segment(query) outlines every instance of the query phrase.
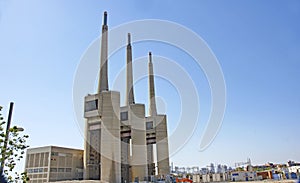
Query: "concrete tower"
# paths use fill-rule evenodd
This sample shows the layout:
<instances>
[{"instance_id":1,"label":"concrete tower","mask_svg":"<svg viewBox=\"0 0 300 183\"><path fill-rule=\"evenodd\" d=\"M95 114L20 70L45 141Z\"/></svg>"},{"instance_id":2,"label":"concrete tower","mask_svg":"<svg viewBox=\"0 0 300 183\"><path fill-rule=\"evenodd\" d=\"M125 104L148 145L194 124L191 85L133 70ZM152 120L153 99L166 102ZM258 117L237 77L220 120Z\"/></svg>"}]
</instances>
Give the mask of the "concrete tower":
<instances>
[{"instance_id":1,"label":"concrete tower","mask_svg":"<svg viewBox=\"0 0 300 183\"><path fill-rule=\"evenodd\" d=\"M128 34L128 42L126 50L126 89L125 106L121 108L121 115L120 113L121 119L120 118L121 124L121 174L121 178L122 182L130 182L132 176L131 172L132 170L130 165L131 159L131 154L130 156L131 148L130 144L131 140L131 127L129 124L128 114L128 110L130 105L134 104L134 96L133 81L132 60L132 53L131 40L131 36L129 32Z\"/></svg>"},{"instance_id":2,"label":"concrete tower","mask_svg":"<svg viewBox=\"0 0 300 183\"><path fill-rule=\"evenodd\" d=\"M132 56L131 39L130 34L128 34L127 57L127 66L126 100L126 106L121 107L121 136L122 143L121 147L122 161L122 180L126 180L126 182L134 182L138 180L142 181L147 179L147 158L146 141L145 118L145 104L136 104L134 98L133 80L132 65ZM128 162L129 167L125 166ZM131 150L131 155L129 154ZM126 156L128 158L126 161ZM128 150L131 147L131 148L128 152ZM130 145L131 141L131 146Z\"/></svg>"},{"instance_id":3,"label":"concrete tower","mask_svg":"<svg viewBox=\"0 0 300 183\"><path fill-rule=\"evenodd\" d=\"M149 53L149 99L150 105L149 112L150 116L149 116L147 121L152 120L154 125L156 138L157 159L158 175L162 177L164 177L170 173L169 162L169 151L168 144L167 123L167 115L157 114L156 102L155 98L155 94L154 77L153 70L152 55L150 51ZM148 147L148 153L150 151ZM148 158L148 164L150 162ZM150 158L149 156L147 157Z\"/></svg>"},{"instance_id":4,"label":"concrete tower","mask_svg":"<svg viewBox=\"0 0 300 183\"><path fill-rule=\"evenodd\" d=\"M107 16L107 12L104 12L104 18L102 28L101 46L100 57L100 69L98 87L98 93L102 92L103 91L108 91L109 87L108 86L108 33Z\"/></svg>"},{"instance_id":5,"label":"concrete tower","mask_svg":"<svg viewBox=\"0 0 300 183\"><path fill-rule=\"evenodd\" d=\"M156 102L155 98L155 94L154 79L153 67L152 58L152 54L153 53L149 52L149 62L148 66L149 72L148 70L149 74L149 100L150 104L149 111L150 116L157 116Z\"/></svg>"},{"instance_id":6,"label":"concrete tower","mask_svg":"<svg viewBox=\"0 0 300 183\"><path fill-rule=\"evenodd\" d=\"M126 80L127 78L126 85L127 83L126 90L126 105L130 105L135 103L134 96L133 83L133 79L132 62L132 52L131 41L131 37L130 33L128 33L128 37L127 52L127 70L127 75Z\"/></svg>"},{"instance_id":7,"label":"concrete tower","mask_svg":"<svg viewBox=\"0 0 300 183\"><path fill-rule=\"evenodd\" d=\"M150 102L149 109L149 117L146 118L147 141L147 160L148 170L148 174L150 177L156 175L154 157L154 145L156 142L155 123L154 121L157 114L156 107L155 95L154 82L153 66L152 61L152 56L150 51L149 53L149 58L148 56L149 61L148 66L149 78L149 104Z\"/></svg>"},{"instance_id":8,"label":"concrete tower","mask_svg":"<svg viewBox=\"0 0 300 183\"><path fill-rule=\"evenodd\" d=\"M102 29L101 52L100 61L101 65L99 77L98 93L93 95L89 95L85 97L85 102L84 117L86 118L85 131L85 138L84 165L85 172L84 173L84 179L91 180L102 180L108 182L121 183L121 165L120 123L120 93L115 91L109 91L108 86L107 63L108 59L107 54L108 33L107 18L107 13L104 11L104 19Z\"/></svg>"},{"instance_id":9,"label":"concrete tower","mask_svg":"<svg viewBox=\"0 0 300 183\"><path fill-rule=\"evenodd\" d=\"M152 56L149 52L149 100L150 105L149 110L149 117L145 117L145 105L136 103L134 98L133 77L132 56L131 35L128 33L128 42L126 52L126 87L125 106L120 107L120 93L116 91L110 91L108 84L108 37L107 14L105 11L102 29L100 57L101 66L99 76L98 89L96 94L90 94L85 97L84 116L86 120L85 127L84 173L84 179L91 180L102 180L108 182L116 183L144 181L148 180L148 177L156 174L155 170L154 153L153 144L156 144L156 150L158 173L159 177L165 177L169 172L169 157L167 127L167 119L166 115L158 114L156 106Z\"/></svg>"}]
</instances>

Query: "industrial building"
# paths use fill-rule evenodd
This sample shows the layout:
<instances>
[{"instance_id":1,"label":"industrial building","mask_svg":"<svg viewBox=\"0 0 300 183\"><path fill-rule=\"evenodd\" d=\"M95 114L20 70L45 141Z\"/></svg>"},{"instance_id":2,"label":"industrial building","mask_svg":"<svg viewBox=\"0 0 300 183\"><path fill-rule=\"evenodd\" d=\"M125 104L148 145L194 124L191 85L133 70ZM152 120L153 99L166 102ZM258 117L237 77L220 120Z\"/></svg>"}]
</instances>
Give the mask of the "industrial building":
<instances>
[{"instance_id":1,"label":"industrial building","mask_svg":"<svg viewBox=\"0 0 300 183\"><path fill-rule=\"evenodd\" d=\"M51 146L29 149L27 151L25 171L27 171L31 182L34 183L69 180L91 180L118 183L129 182L146 181L150 180L153 176L157 176L162 179L170 174L168 138L167 127L167 115L158 113L156 108L153 63L151 51L149 54L149 61L148 65L149 75L149 116L146 116L146 108L144 104L135 103L133 81L132 55L131 36L128 32L128 42L126 50L126 98L125 106L120 106L120 91L109 91L108 80L108 35L107 14L105 11L103 20L101 41L100 62L101 67L99 77L98 89L96 94L88 94L84 99L85 136L84 151L66 148Z\"/></svg>"},{"instance_id":2,"label":"industrial building","mask_svg":"<svg viewBox=\"0 0 300 183\"><path fill-rule=\"evenodd\" d=\"M149 116L146 116L145 105L136 103L134 96L132 58L132 53L131 36L128 32L128 42L126 50L126 103L125 107L120 105L120 92L109 90L108 81L108 35L107 14L105 11L102 29L100 61L101 65L99 77L98 90L96 94L90 94L85 97L85 101L84 116L86 120L85 128L84 175L84 180L100 180L117 183L125 182L146 181L156 174L161 177L164 177L170 173L169 162L168 133L167 135L167 116L163 114L158 114L156 107L154 79L152 57L151 51L149 55ZM157 161L158 162L154 162L154 153L156 153ZM156 152L153 149L153 144L156 144Z\"/></svg>"},{"instance_id":3,"label":"industrial building","mask_svg":"<svg viewBox=\"0 0 300 183\"><path fill-rule=\"evenodd\" d=\"M74 149L62 147L52 146L44 146L46 147L31 148L27 150L25 164L25 171L27 172L30 179L29 183L40 183L53 181L72 180L83 180L83 150Z\"/></svg>"}]
</instances>

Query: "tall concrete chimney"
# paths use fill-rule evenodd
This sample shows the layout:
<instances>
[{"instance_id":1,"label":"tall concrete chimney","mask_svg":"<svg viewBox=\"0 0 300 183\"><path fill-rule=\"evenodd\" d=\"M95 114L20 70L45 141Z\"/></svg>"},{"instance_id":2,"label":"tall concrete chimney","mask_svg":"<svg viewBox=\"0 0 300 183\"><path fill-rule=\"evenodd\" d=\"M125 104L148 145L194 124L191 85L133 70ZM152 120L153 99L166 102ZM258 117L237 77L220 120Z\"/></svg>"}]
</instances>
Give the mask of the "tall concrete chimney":
<instances>
[{"instance_id":1,"label":"tall concrete chimney","mask_svg":"<svg viewBox=\"0 0 300 183\"><path fill-rule=\"evenodd\" d=\"M156 116L157 114L156 104L155 97L155 93L154 80L153 67L152 58L152 54L153 53L149 52L149 67L148 65L149 73L149 100L150 104L149 113L150 116Z\"/></svg>"},{"instance_id":2,"label":"tall concrete chimney","mask_svg":"<svg viewBox=\"0 0 300 183\"><path fill-rule=\"evenodd\" d=\"M98 93L102 92L103 91L107 91L109 90L108 83L108 44L108 34L107 17L107 13L105 10L104 15L104 20L103 18L102 32L101 45L100 60L100 69L98 87Z\"/></svg>"},{"instance_id":3,"label":"tall concrete chimney","mask_svg":"<svg viewBox=\"0 0 300 183\"><path fill-rule=\"evenodd\" d=\"M126 85L127 83L126 90L126 105L134 104L135 102L134 97L133 80L132 62L132 54L131 41L131 37L130 33L128 33L128 37L127 52L127 67L126 65L127 71L127 76Z\"/></svg>"}]
</instances>

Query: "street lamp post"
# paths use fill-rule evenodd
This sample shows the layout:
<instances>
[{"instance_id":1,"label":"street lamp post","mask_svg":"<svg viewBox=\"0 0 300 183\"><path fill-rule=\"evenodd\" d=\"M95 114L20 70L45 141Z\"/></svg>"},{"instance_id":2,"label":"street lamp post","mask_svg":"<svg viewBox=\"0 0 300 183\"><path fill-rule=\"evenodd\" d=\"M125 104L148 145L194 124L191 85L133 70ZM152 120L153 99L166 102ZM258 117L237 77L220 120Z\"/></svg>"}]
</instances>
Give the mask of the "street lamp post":
<instances>
[{"instance_id":1,"label":"street lamp post","mask_svg":"<svg viewBox=\"0 0 300 183\"><path fill-rule=\"evenodd\" d=\"M3 147L2 152L1 166L0 169L0 175L3 175L4 168L5 158L6 160L5 156L5 152L7 148L8 139L9 137L9 133L11 122L11 120L13 108L14 103L12 102L10 102L9 111L7 123L5 138Z\"/></svg>"}]
</instances>

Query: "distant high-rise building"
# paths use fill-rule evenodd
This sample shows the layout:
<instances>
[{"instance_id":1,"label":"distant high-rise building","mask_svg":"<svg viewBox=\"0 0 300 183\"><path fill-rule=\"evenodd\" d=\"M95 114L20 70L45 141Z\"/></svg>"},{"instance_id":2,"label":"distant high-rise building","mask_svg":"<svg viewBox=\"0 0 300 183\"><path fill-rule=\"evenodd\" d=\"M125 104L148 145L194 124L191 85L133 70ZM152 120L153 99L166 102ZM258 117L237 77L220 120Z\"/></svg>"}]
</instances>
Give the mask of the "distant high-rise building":
<instances>
[{"instance_id":1,"label":"distant high-rise building","mask_svg":"<svg viewBox=\"0 0 300 183\"><path fill-rule=\"evenodd\" d=\"M215 168L213 163L211 163L210 166L210 173L215 173Z\"/></svg>"},{"instance_id":2,"label":"distant high-rise building","mask_svg":"<svg viewBox=\"0 0 300 183\"><path fill-rule=\"evenodd\" d=\"M223 168L221 164L219 164L217 165L217 169L216 173L224 173L224 172Z\"/></svg>"},{"instance_id":3,"label":"distant high-rise building","mask_svg":"<svg viewBox=\"0 0 300 183\"><path fill-rule=\"evenodd\" d=\"M25 171L27 172L30 179L29 183L39 183L55 181L70 180L83 180L83 150L74 149L62 147L52 146L44 146L46 147L31 148L27 150L26 154L25 167Z\"/></svg>"}]
</instances>

